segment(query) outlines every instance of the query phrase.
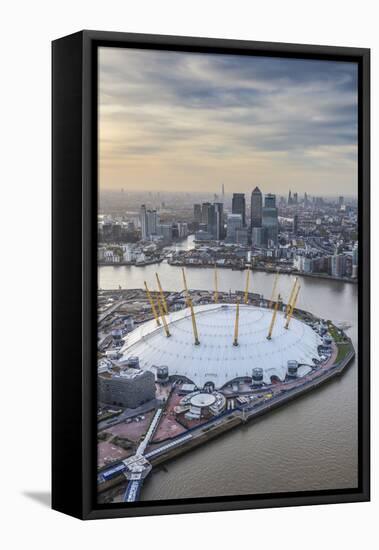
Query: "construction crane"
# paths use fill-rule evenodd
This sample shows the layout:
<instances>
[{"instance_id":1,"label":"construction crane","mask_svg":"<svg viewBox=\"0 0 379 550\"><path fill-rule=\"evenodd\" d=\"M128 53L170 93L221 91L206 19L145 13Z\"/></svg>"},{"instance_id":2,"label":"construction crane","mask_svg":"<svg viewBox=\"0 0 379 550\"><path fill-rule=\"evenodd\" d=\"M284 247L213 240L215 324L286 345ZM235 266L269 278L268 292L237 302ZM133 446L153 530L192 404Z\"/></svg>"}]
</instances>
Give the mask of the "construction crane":
<instances>
[{"instance_id":1,"label":"construction crane","mask_svg":"<svg viewBox=\"0 0 379 550\"><path fill-rule=\"evenodd\" d=\"M287 319L290 310L291 308L291 304L294 298L296 290L296 287L298 283L298 278L296 277L292 288L286 308L285 316Z\"/></svg>"},{"instance_id":2,"label":"construction crane","mask_svg":"<svg viewBox=\"0 0 379 550\"><path fill-rule=\"evenodd\" d=\"M274 327L277 314L280 297L279 293L277 296L277 300L275 303L274 309L270 325L269 330L267 337L268 340L271 340Z\"/></svg>"},{"instance_id":3,"label":"construction crane","mask_svg":"<svg viewBox=\"0 0 379 550\"><path fill-rule=\"evenodd\" d=\"M159 273L155 273L158 285L159 291L165 314L167 315L168 313L168 309L167 305L163 291L158 274Z\"/></svg>"},{"instance_id":4,"label":"construction crane","mask_svg":"<svg viewBox=\"0 0 379 550\"><path fill-rule=\"evenodd\" d=\"M169 331L168 325L166 320L164 310L161 301L158 296L158 305L160 314L163 324L166 335L166 337L170 337L171 335Z\"/></svg>"},{"instance_id":5,"label":"construction crane","mask_svg":"<svg viewBox=\"0 0 379 550\"><path fill-rule=\"evenodd\" d=\"M182 272L184 285L186 296L187 307L189 307L191 312L192 328L193 326L194 341L195 345L199 345L200 341L198 335L197 327L194 309L193 306L192 301L189 294L186 278L184 268L182 268Z\"/></svg>"},{"instance_id":6,"label":"construction crane","mask_svg":"<svg viewBox=\"0 0 379 550\"><path fill-rule=\"evenodd\" d=\"M289 324L293 314L296 304L300 289L300 285L298 285L293 301L291 304L291 308L287 317L286 323L284 328L287 329L289 328Z\"/></svg>"},{"instance_id":7,"label":"construction crane","mask_svg":"<svg viewBox=\"0 0 379 550\"><path fill-rule=\"evenodd\" d=\"M217 268L215 263L214 274L215 290L214 295L214 299L215 303L218 303L218 285Z\"/></svg>"},{"instance_id":8,"label":"construction crane","mask_svg":"<svg viewBox=\"0 0 379 550\"><path fill-rule=\"evenodd\" d=\"M235 330L234 328L234 339L233 344L234 346L238 346L238 340L239 322L239 300L237 300L236 307Z\"/></svg>"},{"instance_id":9,"label":"construction crane","mask_svg":"<svg viewBox=\"0 0 379 550\"><path fill-rule=\"evenodd\" d=\"M275 276L272 292L272 293L268 308L269 307L270 309L274 300L274 298L276 294L277 285L278 281L279 273L277 272Z\"/></svg>"},{"instance_id":10,"label":"construction crane","mask_svg":"<svg viewBox=\"0 0 379 550\"><path fill-rule=\"evenodd\" d=\"M144 284L147 296L150 303L151 308L155 319L158 326L160 326L161 323L160 322L159 317L156 310L153 299L147 285L146 281L144 281Z\"/></svg>"},{"instance_id":11,"label":"construction crane","mask_svg":"<svg viewBox=\"0 0 379 550\"><path fill-rule=\"evenodd\" d=\"M248 294L249 290L250 274L250 266L247 270L246 279L245 291L244 298L244 303L247 304L248 304Z\"/></svg>"}]
</instances>

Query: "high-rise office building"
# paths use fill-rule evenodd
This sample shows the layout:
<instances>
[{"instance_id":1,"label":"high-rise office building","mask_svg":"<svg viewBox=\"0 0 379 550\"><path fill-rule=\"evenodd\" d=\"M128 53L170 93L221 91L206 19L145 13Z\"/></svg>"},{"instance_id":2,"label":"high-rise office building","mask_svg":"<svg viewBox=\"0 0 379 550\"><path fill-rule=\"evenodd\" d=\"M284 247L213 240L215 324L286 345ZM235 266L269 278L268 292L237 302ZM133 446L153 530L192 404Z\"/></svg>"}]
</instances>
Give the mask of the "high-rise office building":
<instances>
[{"instance_id":1,"label":"high-rise office building","mask_svg":"<svg viewBox=\"0 0 379 550\"><path fill-rule=\"evenodd\" d=\"M158 215L156 210L147 210L146 214L147 218L147 236L156 235L158 231L158 223L159 225Z\"/></svg>"},{"instance_id":2,"label":"high-rise office building","mask_svg":"<svg viewBox=\"0 0 379 550\"><path fill-rule=\"evenodd\" d=\"M262 226L265 230L265 240L268 245L272 244L276 246L278 242L278 210L276 206L276 199L275 195L271 194L267 194L265 197L264 207L262 211Z\"/></svg>"},{"instance_id":3,"label":"high-rise office building","mask_svg":"<svg viewBox=\"0 0 379 550\"><path fill-rule=\"evenodd\" d=\"M188 236L188 224L185 222L179 222L177 223L178 237L180 238L184 238Z\"/></svg>"},{"instance_id":4,"label":"high-rise office building","mask_svg":"<svg viewBox=\"0 0 379 550\"><path fill-rule=\"evenodd\" d=\"M224 225L223 202L216 202L213 204L207 202L202 204L202 218L201 223L199 227L204 229L211 235L213 239L218 240L222 240L224 237Z\"/></svg>"},{"instance_id":5,"label":"high-rise office building","mask_svg":"<svg viewBox=\"0 0 379 550\"><path fill-rule=\"evenodd\" d=\"M255 227L262 227L262 194L259 188L257 186L253 191L251 195L251 230Z\"/></svg>"},{"instance_id":6,"label":"high-rise office building","mask_svg":"<svg viewBox=\"0 0 379 550\"><path fill-rule=\"evenodd\" d=\"M214 204L207 203L207 232L212 235L212 236L215 240L216 237L216 215L215 208ZM203 209L205 207L204 206L205 202L203 205Z\"/></svg>"},{"instance_id":7,"label":"high-rise office building","mask_svg":"<svg viewBox=\"0 0 379 550\"><path fill-rule=\"evenodd\" d=\"M160 224L158 227L159 235L164 238L163 239L165 243L171 243L173 238L173 228L172 224Z\"/></svg>"},{"instance_id":8,"label":"high-rise office building","mask_svg":"<svg viewBox=\"0 0 379 550\"><path fill-rule=\"evenodd\" d=\"M214 204L215 216L215 226L214 235L216 240L222 240L224 237L224 224L223 217L224 219L223 208L223 203L221 202L217 202Z\"/></svg>"},{"instance_id":9,"label":"high-rise office building","mask_svg":"<svg viewBox=\"0 0 379 550\"><path fill-rule=\"evenodd\" d=\"M274 194L270 193L269 193L265 195L264 204L264 208L276 208L276 197Z\"/></svg>"},{"instance_id":10,"label":"high-rise office building","mask_svg":"<svg viewBox=\"0 0 379 550\"><path fill-rule=\"evenodd\" d=\"M211 203L207 202L203 203L202 204L202 218L201 222L205 224L208 224L209 212L209 208L211 207Z\"/></svg>"},{"instance_id":11,"label":"high-rise office building","mask_svg":"<svg viewBox=\"0 0 379 550\"><path fill-rule=\"evenodd\" d=\"M242 217L242 222L244 228L246 225L246 209L245 194L243 193L233 193L232 202L232 213L235 214L240 214Z\"/></svg>"},{"instance_id":12,"label":"high-rise office building","mask_svg":"<svg viewBox=\"0 0 379 550\"><path fill-rule=\"evenodd\" d=\"M141 205L139 217L140 218L141 232L141 239L146 240L152 235L156 235L157 233L159 221L158 215L156 210L146 210L146 205Z\"/></svg>"},{"instance_id":13,"label":"high-rise office building","mask_svg":"<svg viewBox=\"0 0 379 550\"><path fill-rule=\"evenodd\" d=\"M252 246L257 247L261 247L265 245L266 243L265 233L265 229L262 227L253 227L251 236Z\"/></svg>"},{"instance_id":14,"label":"high-rise office building","mask_svg":"<svg viewBox=\"0 0 379 550\"><path fill-rule=\"evenodd\" d=\"M194 204L194 221L199 224L202 223L202 208L201 204Z\"/></svg>"},{"instance_id":15,"label":"high-rise office building","mask_svg":"<svg viewBox=\"0 0 379 550\"><path fill-rule=\"evenodd\" d=\"M242 229L242 218L241 214L228 214L227 221L227 229L226 240L230 243L235 243L236 241L236 234L237 230Z\"/></svg>"},{"instance_id":16,"label":"high-rise office building","mask_svg":"<svg viewBox=\"0 0 379 550\"><path fill-rule=\"evenodd\" d=\"M147 237L147 218L146 207L143 203L140 208L140 212L139 216L141 228L141 239L146 241Z\"/></svg>"},{"instance_id":17,"label":"high-rise office building","mask_svg":"<svg viewBox=\"0 0 379 550\"><path fill-rule=\"evenodd\" d=\"M240 245L247 246L249 237L248 230L245 226L241 228L237 228L235 231L235 242Z\"/></svg>"}]
</instances>

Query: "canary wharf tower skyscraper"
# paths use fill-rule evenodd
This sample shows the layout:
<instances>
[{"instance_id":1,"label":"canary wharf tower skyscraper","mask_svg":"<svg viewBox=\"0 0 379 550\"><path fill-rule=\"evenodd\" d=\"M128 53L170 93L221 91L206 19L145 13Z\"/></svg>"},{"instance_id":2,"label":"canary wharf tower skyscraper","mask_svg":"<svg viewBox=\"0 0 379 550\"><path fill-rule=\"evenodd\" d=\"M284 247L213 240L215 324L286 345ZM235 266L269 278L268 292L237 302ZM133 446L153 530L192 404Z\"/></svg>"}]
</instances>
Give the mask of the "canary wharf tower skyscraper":
<instances>
[{"instance_id":1,"label":"canary wharf tower skyscraper","mask_svg":"<svg viewBox=\"0 0 379 550\"><path fill-rule=\"evenodd\" d=\"M255 227L262 227L262 194L259 188L257 186L253 191L251 195L251 231Z\"/></svg>"}]
</instances>

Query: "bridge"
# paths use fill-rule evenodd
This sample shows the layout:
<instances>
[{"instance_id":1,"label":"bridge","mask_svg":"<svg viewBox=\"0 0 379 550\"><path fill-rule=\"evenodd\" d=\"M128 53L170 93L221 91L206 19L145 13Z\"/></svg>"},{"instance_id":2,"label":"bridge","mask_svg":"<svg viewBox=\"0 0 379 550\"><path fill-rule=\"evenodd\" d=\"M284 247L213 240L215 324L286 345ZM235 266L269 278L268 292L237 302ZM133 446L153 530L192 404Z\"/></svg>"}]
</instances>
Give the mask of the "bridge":
<instances>
[{"instance_id":1,"label":"bridge","mask_svg":"<svg viewBox=\"0 0 379 550\"><path fill-rule=\"evenodd\" d=\"M122 461L125 467L123 473L128 480L128 484L123 499L124 502L134 502L138 499L144 480L150 472L152 468L151 464L144 455L147 447L158 425L163 409L159 408L156 412L151 422L148 430L144 438L140 443L134 455Z\"/></svg>"},{"instance_id":2,"label":"bridge","mask_svg":"<svg viewBox=\"0 0 379 550\"><path fill-rule=\"evenodd\" d=\"M139 499L139 495L142 487L143 482L142 479L138 479L140 480L134 480L129 482L125 491L123 499L124 502L134 502L138 500Z\"/></svg>"}]
</instances>

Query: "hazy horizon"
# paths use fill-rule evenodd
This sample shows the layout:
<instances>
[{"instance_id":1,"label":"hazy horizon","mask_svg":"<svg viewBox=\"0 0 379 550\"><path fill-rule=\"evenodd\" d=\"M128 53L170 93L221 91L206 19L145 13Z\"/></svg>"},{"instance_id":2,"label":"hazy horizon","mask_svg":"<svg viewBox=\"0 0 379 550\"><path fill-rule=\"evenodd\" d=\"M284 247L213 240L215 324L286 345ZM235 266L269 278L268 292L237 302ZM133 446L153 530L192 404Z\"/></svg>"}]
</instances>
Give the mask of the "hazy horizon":
<instances>
[{"instance_id":1,"label":"hazy horizon","mask_svg":"<svg viewBox=\"0 0 379 550\"><path fill-rule=\"evenodd\" d=\"M163 192L220 193L222 183L227 193L240 192L250 193L257 184L263 191L285 196L289 190L320 196L357 196L357 67L354 63L141 50L102 47L99 51L99 183L101 191L112 190Z\"/></svg>"}]
</instances>

